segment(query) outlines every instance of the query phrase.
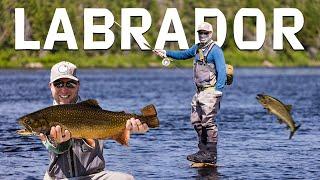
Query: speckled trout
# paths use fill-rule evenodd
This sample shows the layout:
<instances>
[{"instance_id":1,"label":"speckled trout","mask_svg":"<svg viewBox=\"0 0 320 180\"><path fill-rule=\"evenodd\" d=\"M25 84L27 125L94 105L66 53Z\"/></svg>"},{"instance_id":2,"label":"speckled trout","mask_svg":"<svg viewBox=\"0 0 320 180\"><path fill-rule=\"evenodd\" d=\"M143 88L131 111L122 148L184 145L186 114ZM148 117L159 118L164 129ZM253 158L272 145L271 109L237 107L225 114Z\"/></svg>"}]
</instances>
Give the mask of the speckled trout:
<instances>
[{"instance_id":1,"label":"speckled trout","mask_svg":"<svg viewBox=\"0 0 320 180\"><path fill-rule=\"evenodd\" d=\"M105 110L101 108L96 100L91 99L75 104L56 105L48 107L26 115L18 119L19 123L25 127L25 129L18 130L17 133L21 135L38 135L42 133L46 135L50 135L50 130L52 126L60 125L62 129L62 133L66 129L70 131L72 138L99 139L113 139L120 143L120 144L127 145L130 137L129 131L125 131L127 120L133 117L139 119L142 123L146 123L151 128L155 128L159 126L159 121L157 117L157 113L154 105L149 105L141 109L141 115L126 113L124 111L116 112Z\"/></svg>"},{"instance_id":2,"label":"speckled trout","mask_svg":"<svg viewBox=\"0 0 320 180\"><path fill-rule=\"evenodd\" d=\"M290 105L286 105L279 100L271 96L263 94L258 94L256 97L257 99L268 112L277 116L278 120L280 124L283 123L287 124L288 128L290 128L290 134L289 138L290 140L296 131L300 126L301 125L296 126L296 124L293 119L290 113L291 113L292 106Z\"/></svg>"}]
</instances>

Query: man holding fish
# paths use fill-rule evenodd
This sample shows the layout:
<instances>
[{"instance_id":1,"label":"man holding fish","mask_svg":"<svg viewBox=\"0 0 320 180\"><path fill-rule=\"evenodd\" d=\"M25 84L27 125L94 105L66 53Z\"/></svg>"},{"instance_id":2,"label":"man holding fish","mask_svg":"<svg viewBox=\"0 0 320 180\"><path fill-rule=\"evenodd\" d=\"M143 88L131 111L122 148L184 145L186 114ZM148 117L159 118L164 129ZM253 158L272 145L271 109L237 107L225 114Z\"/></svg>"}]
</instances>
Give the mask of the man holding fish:
<instances>
[{"instance_id":1,"label":"man holding fish","mask_svg":"<svg viewBox=\"0 0 320 180\"><path fill-rule=\"evenodd\" d=\"M40 139L49 151L50 161L49 167L43 179L54 179L78 177L78 178L101 179L135 179L131 175L119 172L104 171L105 165L105 161L103 155L103 140L91 139L82 139L70 138L72 133L66 129L63 131L61 126L57 125L58 126L52 126L50 132L50 140L44 134L40 133ZM51 74L49 86L51 90L54 105L71 104L78 103L81 101L78 94L80 86L80 82L76 74L76 66L69 62L63 61L54 65L51 70ZM131 118L126 121L126 126L125 130L127 134L134 133L145 133L149 128L147 124L143 122L143 125L139 119Z\"/></svg>"}]
</instances>

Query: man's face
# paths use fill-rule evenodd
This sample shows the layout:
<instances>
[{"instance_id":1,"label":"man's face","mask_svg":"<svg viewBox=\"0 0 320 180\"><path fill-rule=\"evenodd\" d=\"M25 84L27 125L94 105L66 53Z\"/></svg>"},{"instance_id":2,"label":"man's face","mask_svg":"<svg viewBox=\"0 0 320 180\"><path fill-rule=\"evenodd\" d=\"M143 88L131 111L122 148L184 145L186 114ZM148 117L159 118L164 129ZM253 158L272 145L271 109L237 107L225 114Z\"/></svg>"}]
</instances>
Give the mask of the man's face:
<instances>
[{"instance_id":1,"label":"man's face","mask_svg":"<svg viewBox=\"0 0 320 180\"><path fill-rule=\"evenodd\" d=\"M51 90L52 95L55 101L59 104L65 104L76 103L78 97L78 93L80 85L80 82L70 79L66 78L62 78L48 84Z\"/></svg>"},{"instance_id":2,"label":"man's face","mask_svg":"<svg viewBox=\"0 0 320 180\"><path fill-rule=\"evenodd\" d=\"M212 38L212 32L208 31L200 30L199 32L198 30L198 35L200 43L205 44Z\"/></svg>"}]
</instances>

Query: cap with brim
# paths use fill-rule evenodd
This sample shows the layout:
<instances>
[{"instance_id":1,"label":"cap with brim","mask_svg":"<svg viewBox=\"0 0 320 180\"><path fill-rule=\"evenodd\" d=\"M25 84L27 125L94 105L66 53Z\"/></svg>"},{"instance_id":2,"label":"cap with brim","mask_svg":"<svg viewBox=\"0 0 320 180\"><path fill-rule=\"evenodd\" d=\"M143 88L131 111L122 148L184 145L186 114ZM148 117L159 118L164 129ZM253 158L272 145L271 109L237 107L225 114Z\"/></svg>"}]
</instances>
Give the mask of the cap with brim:
<instances>
[{"instance_id":1,"label":"cap with brim","mask_svg":"<svg viewBox=\"0 0 320 180\"><path fill-rule=\"evenodd\" d=\"M206 22L201 23L198 27L197 32L201 31L205 31L212 32L213 30L213 29L211 24Z\"/></svg>"},{"instance_id":2,"label":"cap with brim","mask_svg":"<svg viewBox=\"0 0 320 180\"><path fill-rule=\"evenodd\" d=\"M77 67L73 64L69 62L65 61L63 61L54 65L51 69L50 83L51 83L59 79L64 78L73 79L71 80L79 81L79 80L76 75L76 71Z\"/></svg>"},{"instance_id":3,"label":"cap with brim","mask_svg":"<svg viewBox=\"0 0 320 180\"><path fill-rule=\"evenodd\" d=\"M59 79L66 78L71 79L77 81L79 81L79 79L73 76L69 75L61 75L63 76L58 76L50 80L50 84L51 83Z\"/></svg>"}]
</instances>

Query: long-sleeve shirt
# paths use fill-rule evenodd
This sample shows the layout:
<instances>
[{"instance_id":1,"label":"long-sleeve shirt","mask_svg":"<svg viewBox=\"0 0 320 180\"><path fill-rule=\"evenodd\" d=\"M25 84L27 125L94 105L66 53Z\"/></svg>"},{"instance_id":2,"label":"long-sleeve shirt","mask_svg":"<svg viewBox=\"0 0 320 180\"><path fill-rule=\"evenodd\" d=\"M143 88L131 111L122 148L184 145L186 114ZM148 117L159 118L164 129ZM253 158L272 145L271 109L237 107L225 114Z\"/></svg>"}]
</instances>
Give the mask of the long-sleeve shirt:
<instances>
[{"instance_id":1,"label":"long-sleeve shirt","mask_svg":"<svg viewBox=\"0 0 320 180\"><path fill-rule=\"evenodd\" d=\"M221 91L221 93L223 89L226 81L226 68L225 61L222 49L219 46L215 44L207 56L207 63L214 63L216 68L217 76L216 90ZM177 60L183 60L191 58L195 56L198 48L198 44L195 44L190 48L186 50L178 51L172 51L170 50L166 51L166 55ZM193 60L196 61L196 60L197 59Z\"/></svg>"}]
</instances>

